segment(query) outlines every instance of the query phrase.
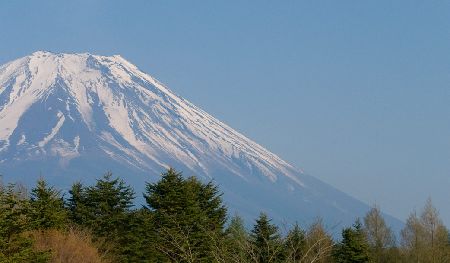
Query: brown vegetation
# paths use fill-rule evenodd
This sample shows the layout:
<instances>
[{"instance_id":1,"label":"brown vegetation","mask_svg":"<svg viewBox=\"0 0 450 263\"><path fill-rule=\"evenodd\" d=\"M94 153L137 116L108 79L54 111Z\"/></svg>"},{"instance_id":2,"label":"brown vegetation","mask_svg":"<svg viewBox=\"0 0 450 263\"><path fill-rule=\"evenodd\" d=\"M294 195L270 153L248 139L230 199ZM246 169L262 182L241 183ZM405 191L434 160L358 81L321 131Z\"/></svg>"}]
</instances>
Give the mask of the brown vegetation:
<instances>
[{"instance_id":1,"label":"brown vegetation","mask_svg":"<svg viewBox=\"0 0 450 263\"><path fill-rule=\"evenodd\" d=\"M81 262L88 263L105 263L110 261L106 259L104 255L100 253L96 245L92 242L92 238L89 232L75 228L69 228L68 230L64 231L52 229L46 230L36 230L28 233L34 240L35 249L41 251L51 251L51 258L50 262L55 263L77 263Z\"/></svg>"}]
</instances>

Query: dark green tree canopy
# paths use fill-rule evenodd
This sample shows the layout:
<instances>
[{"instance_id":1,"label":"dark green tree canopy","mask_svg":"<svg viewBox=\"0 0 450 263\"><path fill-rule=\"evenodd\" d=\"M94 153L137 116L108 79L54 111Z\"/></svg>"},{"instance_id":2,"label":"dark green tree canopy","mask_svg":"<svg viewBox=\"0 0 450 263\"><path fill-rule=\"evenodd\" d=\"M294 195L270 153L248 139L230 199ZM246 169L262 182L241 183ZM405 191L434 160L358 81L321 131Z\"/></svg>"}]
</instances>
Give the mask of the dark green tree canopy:
<instances>
[{"instance_id":1,"label":"dark green tree canopy","mask_svg":"<svg viewBox=\"0 0 450 263\"><path fill-rule=\"evenodd\" d=\"M94 235L98 239L108 240L110 247L102 247L102 250L111 250L119 255L123 255L125 250L129 251L129 247L127 246L130 241L129 235L133 235L135 225L132 214L132 209L134 197L134 191L130 186L126 185L124 181L118 178L113 178L112 173L108 172L101 178L97 180L95 185L85 187L79 182L73 184L69 193L70 195L67 201L67 208L70 218L75 223L91 230ZM130 253L127 257L131 257Z\"/></svg>"},{"instance_id":2,"label":"dark green tree canopy","mask_svg":"<svg viewBox=\"0 0 450 263\"><path fill-rule=\"evenodd\" d=\"M36 251L33 247L33 241L23 233L30 230L37 225L33 223L30 204L30 200L24 188L13 184L6 186L0 186L0 262L48 262L50 254L46 252ZM38 222L42 222L41 218Z\"/></svg>"},{"instance_id":3,"label":"dark green tree canopy","mask_svg":"<svg viewBox=\"0 0 450 263\"><path fill-rule=\"evenodd\" d=\"M347 228L342 231L342 241L336 245L334 253L334 257L337 263L364 263L369 262L370 256L369 246L364 232L361 223L358 218L353 227Z\"/></svg>"},{"instance_id":4,"label":"dark green tree canopy","mask_svg":"<svg viewBox=\"0 0 450 263\"><path fill-rule=\"evenodd\" d=\"M285 249L287 261L298 262L300 262L304 256L306 248L306 236L305 231L301 229L297 222L292 229L288 232L285 242Z\"/></svg>"},{"instance_id":5,"label":"dark green tree canopy","mask_svg":"<svg viewBox=\"0 0 450 263\"><path fill-rule=\"evenodd\" d=\"M255 254L255 259L259 262L277 262L282 255L282 248L281 237L278 231L278 227L271 223L271 219L264 213L261 213L254 226L251 232L250 238L254 248Z\"/></svg>"},{"instance_id":6,"label":"dark green tree canopy","mask_svg":"<svg viewBox=\"0 0 450 263\"><path fill-rule=\"evenodd\" d=\"M216 186L212 182L204 184L194 177L190 177L186 179L182 178L182 174L171 168L162 175L161 179L156 183L147 183L146 188L145 198L149 209L154 212L156 219L161 219L161 224L173 224L169 221L176 219L184 224L189 222L194 224L203 223L203 227L210 229L223 229L226 219L227 208L222 204L221 194Z\"/></svg>"},{"instance_id":7,"label":"dark green tree canopy","mask_svg":"<svg viewBox=\"0 0 450 263\"><path fill-rule=\"evenodd\" d=\"M64 201L62 196L60 192L53 187L48 185L45 180L39 179L36 186L31 190L30 206L31 210L31 217L33 228L38 229L48 229L53 228L60 229L65 227L67 223L68 217L67 211L64 207Z\"/></svg>"},{"instance_id":8,"label":"dark green tree canopy","mask_svg":"<svg viewBox=\"0 0 450 263\"><path fill-rule=\"evenodd\" d=\"M256 262L260 263L285 262L345 263L378 262L449 262L450 256L449 231L443 224L436 209L429 200L421 213L411 215L401 233L401 247L396 247L392 232L385 222L379 209L375 207L364 217L364 229L358 219L352 227L342 230L342 240L336 244L319 218L304 231L297 223L282 236L278 228L265 213L261 213L251 231L247 231L241 218L237 216L231 218L226 229L227 210L222 201L222 194L213 182L205 183L194 177L186 177L172 168L163 173L159 181L146 184L145 198L146 204L140 207L133 206L134 190L123 181L107 173L93 184L85 186L79 182L74 183L69 192L65 205L60 191L41 180L29 192L23 187L12 184L5 186L0 183L0 262L54 262L56 257L60 258L59 244L69 245L62 250L85 255L76 250L71 242L50 242L55 233L64 235L74 229L80 229L76 247L81 248L80 244L89 243L92 249L109 262Z\"/></svg>"},{"instance_id":9,"label":"dark green tree canopy","mask_svg":"<svg viewBox=\"0 0 450 263\"><path fill-rule=\"evenodd\" d=\"M84 187L81 182L75 182L69 191L69 197L67 200L66 204L68 211L70 220L74 223L82 225L87 221L88 213L89 213L87 205L88 205L86 191Z\"/></svg>"},{"instance_id":10,"label":"dark green tree canopy","mask_svg":"<svg viewBox=\"0 0 450 263\"><path fill-rule=\"evenodd\" d=\"M148 209L153 212L154 220L154 227L159 241L162 246L160 251L173 261L182 261L209 262L212 260L211 249L211 238L223 235L223 230L226 219L227 208L222 203L221 195L217 187L211 183L204 184L194 177L183 178L182 174L171 168L163 174L160 180L155 183L148 183L146 186L146 192L144 196L146 200Z\"/></svg>"}]
</instances>

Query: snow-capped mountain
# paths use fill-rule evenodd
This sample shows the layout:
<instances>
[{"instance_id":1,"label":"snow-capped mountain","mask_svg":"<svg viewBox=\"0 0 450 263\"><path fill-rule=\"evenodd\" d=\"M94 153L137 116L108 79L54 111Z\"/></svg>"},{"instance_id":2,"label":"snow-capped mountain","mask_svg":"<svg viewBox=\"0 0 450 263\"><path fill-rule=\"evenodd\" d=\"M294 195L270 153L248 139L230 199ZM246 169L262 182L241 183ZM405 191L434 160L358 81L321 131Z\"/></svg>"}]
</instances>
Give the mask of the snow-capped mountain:
<instances>
[{"instance_id":1,"label":"snow-capped mountain","mask_svg":"<svg viewBox=\"0 0 450 263\"><path fill-rule=\"evenodd\" d=\"M295 168L264 148L179 96L120 56L100 56L88 54L56 54L48 52L36 52L31 55L0 66L0 172L7 180L33 182L37 176L44 176L57 185L66 186L76 180L90 182L109 169L132 184L138 193L143 190L144 182L157 180L160 173L170 166L182 171L187 175L195 175L206 180L213 180L219 185L230 208L248 218L255 218L260 211L265 211L279 222L283 219L287 222L307 222L320 215L330 224L341 223L348 224L367 210L367 206L360 202Z\"/></svg>"}]
</instances>

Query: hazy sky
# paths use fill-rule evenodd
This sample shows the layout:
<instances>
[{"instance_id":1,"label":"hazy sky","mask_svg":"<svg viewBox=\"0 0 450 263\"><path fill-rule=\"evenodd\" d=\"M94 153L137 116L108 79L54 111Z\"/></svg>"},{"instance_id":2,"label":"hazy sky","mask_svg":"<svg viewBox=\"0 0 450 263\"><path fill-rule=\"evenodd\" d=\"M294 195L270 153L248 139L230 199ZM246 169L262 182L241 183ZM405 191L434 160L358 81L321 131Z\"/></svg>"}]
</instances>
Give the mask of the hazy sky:
<instances>
[{"instance_id":1,"label":"hazy sky","mask_svg":"<svg viewBox=\"0 0 450 263\"><path fill-rule=\"evenodd\" d=\"M120 54L143 70L167 85L174 91L306 172L370 204L376 202L387 212L404 220L414 208L421 208L427 197L431 197L449 227L450 219L450 1L390 1L319 1L120 1L104 0L70 1L2 0L0 4L0 64L39 50L59 52L86 52L104 55Z\"/></svg>"}]
</instances>

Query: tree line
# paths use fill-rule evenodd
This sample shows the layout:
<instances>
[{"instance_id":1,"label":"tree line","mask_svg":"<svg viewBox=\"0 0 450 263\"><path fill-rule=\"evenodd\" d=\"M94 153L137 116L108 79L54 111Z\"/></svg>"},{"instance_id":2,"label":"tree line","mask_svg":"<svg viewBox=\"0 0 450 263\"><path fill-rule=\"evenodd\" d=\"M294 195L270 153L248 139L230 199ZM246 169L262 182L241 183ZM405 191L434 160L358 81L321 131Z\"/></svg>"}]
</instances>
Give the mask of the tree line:
<instances>
[{"instance_id":1,"label":"tree line","mask_svg":"<svg viewBox=\"0 0 450 263\"><path fill-rule=\"evenodd\" d=\"M330 263L359 262L429 262L433 263L450 262L450 251L449 232L440 219L437 211L429 199L421 211L411 213L398 239L385 221L379 208L375 206L361 219L356 219L353 226L342 229L342 237L336 241L320 219L307 226L302 226L297 223L282 231L271 220L268 214L261 213L250 230L246 229L243 219L236 215L230 216L222 200L222 193L212 182L204 183L193 177L186 178L172 168L161 174L160 180L154 183L147 183L144 194L145 204L140 207L134 206L135 191L122 180L109 173L100 178L92 185L84 185L79 182L74 183L66 195L41 178L30 191L21 185L11 184L0 186L0 262L237 262L267 263L272 262Z\"/></svg>"}]
</instances>

